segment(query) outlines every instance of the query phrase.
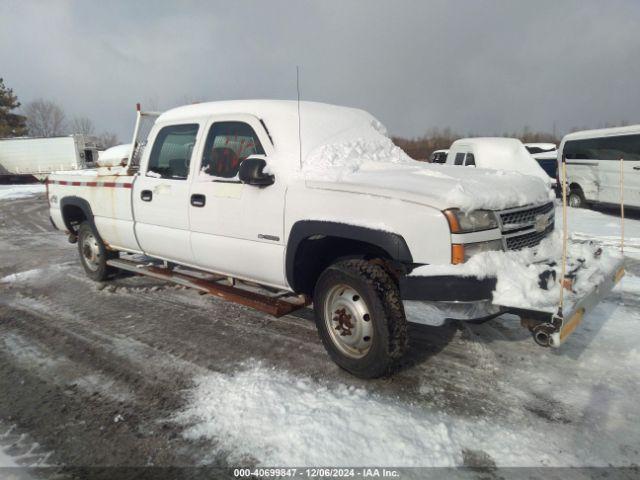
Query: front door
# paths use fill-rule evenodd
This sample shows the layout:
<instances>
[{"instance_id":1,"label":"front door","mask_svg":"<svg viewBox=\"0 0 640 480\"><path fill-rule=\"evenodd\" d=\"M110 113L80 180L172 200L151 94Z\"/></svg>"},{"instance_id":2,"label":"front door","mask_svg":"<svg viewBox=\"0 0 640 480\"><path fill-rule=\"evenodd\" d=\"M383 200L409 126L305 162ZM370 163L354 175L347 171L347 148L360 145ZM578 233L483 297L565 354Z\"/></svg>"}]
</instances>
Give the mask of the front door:
<instances>
[{"instance_id":1,"label":"front door","mask_svg":"<svg viewBox=\"0 0 640 480\"><path fill-rule=\"evenodd\" d=\"M193 263L189 238L189 195L190 191L189 180L191 173L191 158L195 147L199 125L194 123L163 126L157 131L152 148L147 159L143 159L140 174L134 183L133 196L133 207L137 240L143 252L147 255L177 262Z\"/></svg>"},{"instance_id":2,"label":"front door","mask_svg":"<svg viewBox=\"0 0 640 480\"><path fill-rule=\"evenodd\" d=\"M191 183L190 221L191 235L191 245L196 266L236 277L250 279L278 287L286 286L284 270L284 246L283 223L285 184L276 177L274 185L262 188L241 183L238 177L239 167L243 160L252 155L264 155L268 163L277 162L273 146L264 128L258 119L250 115L236 115L213 119L209 124L202 155L195 161L197 174Z\"/></svg>"}]
</instances>

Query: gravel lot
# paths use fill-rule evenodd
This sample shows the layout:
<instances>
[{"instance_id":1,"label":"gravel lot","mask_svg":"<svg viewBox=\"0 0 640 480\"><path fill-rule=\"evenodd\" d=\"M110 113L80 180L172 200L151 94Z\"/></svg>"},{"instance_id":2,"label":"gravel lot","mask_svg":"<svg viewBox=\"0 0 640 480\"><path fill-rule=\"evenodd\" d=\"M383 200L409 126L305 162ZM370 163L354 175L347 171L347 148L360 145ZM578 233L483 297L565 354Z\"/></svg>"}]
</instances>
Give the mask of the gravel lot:
<instances>
[{"instance_id":1,"label":"gravel lot","mask_svg":"<svg viewBox=\"0 0 640 480\"><path fill-rule=\"evenodd\" d=\"M482 325L456 323L439 328L413 327L411 351L402 369L393 377L367 382L353 378L332 364L318 340L310 311L275 319L250 309L142 277L123 275L104 285L86 279L77 258L76 247L50 228L44 194L0 200L0 464L81 466L214 465L289 465L470 466L491 469L496 466L631 466L640 463L640 325L640 281L636 246L640 247L640 220L629 220L630 249L629 274L559 351L537 347L515 317L507 315ZM591 225L613 237L618 218L599 212L577 211L581 234L588 237ZM602 234L602 243L613 242Z\"/></svg>"}]
</instances>

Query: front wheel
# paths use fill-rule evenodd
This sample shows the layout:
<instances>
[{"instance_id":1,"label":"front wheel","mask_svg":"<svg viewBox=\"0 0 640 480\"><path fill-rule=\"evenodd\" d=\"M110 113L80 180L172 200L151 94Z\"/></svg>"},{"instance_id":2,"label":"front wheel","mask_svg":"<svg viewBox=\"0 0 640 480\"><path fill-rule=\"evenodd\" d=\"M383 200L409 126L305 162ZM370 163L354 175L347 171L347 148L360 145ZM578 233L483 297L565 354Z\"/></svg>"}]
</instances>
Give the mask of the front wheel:
<instances>
[{"instance_id":1,"label":"front wheel","mask_svg":"<svg viewBox=\"0 0 640 480\"><path fill-rule=\"evenodd\" d=\"M78 247L82 265L88 277L96 281L104 281L115 269L107 265L106 260L117 257L117 252L108 251L104 243L88 222L83 222L78 229Z\"/></svg>"},{"instance_id":2,"label":"front wheel","mask_svg":"<svg viewBox=\"0 0 640 480\"><path fill-rule=\"evenodd\" d=\"M406 321L403 306L398 288L389 275L381 266L364 260L347 260L333 264L321 274L314 291L314 306L317 328L321 339L329 355L340 367L361 378L375 378L389 372L395 362L405 354L407 344Z\"/></svg>"}]
</instances>

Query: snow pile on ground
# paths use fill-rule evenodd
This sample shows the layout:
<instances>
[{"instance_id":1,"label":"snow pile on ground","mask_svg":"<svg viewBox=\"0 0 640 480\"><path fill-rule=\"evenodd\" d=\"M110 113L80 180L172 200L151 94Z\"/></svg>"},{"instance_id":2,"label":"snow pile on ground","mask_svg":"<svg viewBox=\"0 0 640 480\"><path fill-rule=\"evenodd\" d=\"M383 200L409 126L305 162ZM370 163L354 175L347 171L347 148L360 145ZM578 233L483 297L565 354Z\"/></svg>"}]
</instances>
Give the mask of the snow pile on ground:
<instances>
[{"instance_id":1,"label":"snow pile on ground","mask_svg":"<svg viewBox=\"0 0 640 480\"><path fill-rule=\"evenodd\" d=\"M13 283L21 281L25 281L36 278L41 275L42 271L41 269L34 269L26 271L14 273L1 278L0 279L0 283Z\"/></svg>"},{"instance_id":2,"label":"snow pile on ground","mask_svg":"<svg viewBox=\"0 0 640 480\"><path fill-rule=\"evenodd\" d=\"M567 215L570 237L575 240L591 240L603 246L619 248L621 237L621 220L616 209L610 210L611 214L585 209L568 208ZM625 236L625 255L640 259L640 222L635 214L635 218L627 217L624 222ZM557 208L556 213L556 225L562 225L561 209Z\"/></svg>"},{"instance_id":3,"label":"snow pile on ground","mask_svg":"<svg viewBox=\"0 0 640 480\"><path fill-rule=\"evenodd\" d=\"M0 433L0 474L3 468L12 469L20 468L20 471L6 472L8 475L0 475L3 479L10 479L31 480L35 478L25 469L34 467L37 468L45 468L50 466L47 461L51 453L43 454L39 453L40 447L39 443L31 443L27 435L17 435L14 431L15 425ZM0 427L5 428L0 423Z\"/></svg>"},{"instance_id":4,"label":"snow pile on ground","mask_svg":"<svg viewBox=\"0 0 640 480\"><path fill-rule=\"evenodd\" d=\"M44 184L17 184L15 185L0 185L0 200L9 200L25 198L38 194L44 193L46 188Z\"/></svg>"},{"instance_id":5,"label":"snow pile on ground","mask_svg":"<svg viewBox=\"0 0 640 480\"><path fill-rule=\"evenodd\" d=\"M15 468L20 466L15 462L13 458L5 453L3 448L0 448L0 468Z\"/></svg>"},{"instance_id":6,"label":"snow pile on ground","mask_svg":"<svg viewBox=\"0 0 640 480\"><path fill-rule=\"evenodd\" d=\"M497 277L497 284L493 294L493 303L498 305L532 309L553 312L557 309L560 293L559 280L561 276L562 240L560 231L556 230L552 235L542 241L537 248L529 248L518 251L494 251L477 254L463 264L453 265L428 265L417 268L410 275L414 277L439 275L472 276L481 279L492 277ZM581 243L572 242L568 246L567 275L577 269L577 273L573 286L573 291L565 290L565 301L569 303L579 299L586 294L607 275L613 275L615 268L622 260L622 256L613 249L600 250L597 246L587 242ZM541 288L540 283L543 272L554 272L546 277Z\"/></svg>"},{"instance_id":7,"label":"snow pile on ground","mask_svg":"<svg viewBox=\"0 0 640 480\"><path fill-rule=\"evenodd\" d=\"M496 451L509 450L499 456L517 464L530 463L531 453L540 445L546 445L544 434L527 428L505 429L494 421L454 419L443 413L424 411L352 386L319 384L306 377L298 377L254 363L233 375L217 373L199 378L186 409L176 418L178 422L188 425L184 435L190 439L208 439L221 442L221 450L227 453L229 463L241 463L253 458L261 465L318 466L454 466L462 464L462 451L466 448L485 447L488 440ZM551 458L542 453L536 459Z\"/></svg>"},{"instance_id":8,"label":"snow pile on ground","mask_svg":"<svg viewBox=\"0 0 640 480\"><path fill-rule=\"evenodd\" d=\"M74 266L75 262L67 263L69 262L48 266L44 268L38 268L10 274L0 278L0 284L10 285L16 283L27 283L33 285L41 285L51 280L52 276L67 268L70 264Z\"/></svg>"}]
</instances>

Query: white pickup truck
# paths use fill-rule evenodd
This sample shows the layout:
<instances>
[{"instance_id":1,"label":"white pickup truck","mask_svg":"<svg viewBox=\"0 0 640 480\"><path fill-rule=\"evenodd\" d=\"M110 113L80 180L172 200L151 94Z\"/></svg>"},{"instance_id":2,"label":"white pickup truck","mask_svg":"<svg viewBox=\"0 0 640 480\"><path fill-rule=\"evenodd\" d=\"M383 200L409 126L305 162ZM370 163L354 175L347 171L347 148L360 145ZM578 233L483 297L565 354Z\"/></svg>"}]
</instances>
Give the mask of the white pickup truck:
<instances>
[{"instance_id":1,"label":"white pickup truck","mask_svg":"<svg viewBox=\"0 0 640 480\"><path fill-rule=\"evenodd\" d=\"M619 258L598 252L576 260L572 275L578 288L569 289L566 309L539 301L560 292L555 261L536 254L536 248L553 234L554 226L554 197L541 179L518 174L432 165L412 161L389 140L381 124L365 111L316 103L262 100L203 103L174 109L157 116L146 140L135 136L127 166L51 174L47 182L52 224L78 243L81 262L88 276L97 281L106 280L114 269L126 269L183 284L278 315L313 303L320 338L335 363L359 377L370 378L387 373L407 350L407 321L437 324L446 319L488 319L509 310L521 316L539 344L558 346L574 317L609 291L621 274ZM511 274L519 268L534 278L534 287L523 281L524 298L510 303L503 290L514 281L500 279L505 267ZM541 294L532 300L531 289Z\"/></svg>"}]
</instances>

